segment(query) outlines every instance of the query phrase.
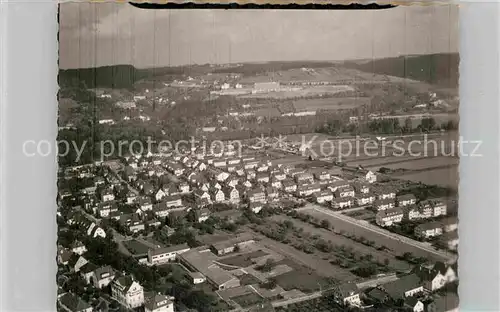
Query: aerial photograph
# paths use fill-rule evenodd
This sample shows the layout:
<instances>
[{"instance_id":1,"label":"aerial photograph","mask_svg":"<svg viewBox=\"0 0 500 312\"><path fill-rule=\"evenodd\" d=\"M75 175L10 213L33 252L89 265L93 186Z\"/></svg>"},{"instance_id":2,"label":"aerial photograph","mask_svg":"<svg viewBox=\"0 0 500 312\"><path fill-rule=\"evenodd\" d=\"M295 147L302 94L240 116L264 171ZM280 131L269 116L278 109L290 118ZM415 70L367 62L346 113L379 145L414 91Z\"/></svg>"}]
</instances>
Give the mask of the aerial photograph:
<instances>
[{"instance_id":1,"label":"aerial photograph","mask_svg":"<svg viewBox=\"0 0 500 312\"><path fill-rule=\"evenodd\" d=\"M57 309L69 312L177 312L270 311L283 312L392 311L437 312L458 311L458 169L460 157L465 157L459 132L459 100L458 5L397 6L380 9L358 7L348 10L146 8L124 2L68 2L59 4L59 75L57 239Z\"/></svg>"}]
</instances>

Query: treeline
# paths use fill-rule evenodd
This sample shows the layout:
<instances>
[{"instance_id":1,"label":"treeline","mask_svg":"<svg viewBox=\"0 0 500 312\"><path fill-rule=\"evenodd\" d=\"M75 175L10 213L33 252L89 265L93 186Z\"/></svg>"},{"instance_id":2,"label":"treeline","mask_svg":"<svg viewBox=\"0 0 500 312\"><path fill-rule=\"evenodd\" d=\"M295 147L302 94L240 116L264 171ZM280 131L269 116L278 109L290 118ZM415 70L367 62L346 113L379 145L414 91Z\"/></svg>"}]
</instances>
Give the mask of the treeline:
<instances>
[{"instance_id":1,"label":"treeline","mask_svg":"<svg viewBox=\"0 0 500 312\"><path fill-rule=\"evenodd\" d=\"M215 73L239 73L250 76L273 71L284 71L292 69L307 68L320 68L331 67L335 65L330 62L319 62L297 61L286 62L278 61L274 61L272 62L256 64L244 64L238 67L234 66L225 68L217 68L212 71Z\"/></svg>"},{"instance_id":2,"label":"treeline","mask_svg":"<svg viewBox=\"0 0 500 312\"><path fill-rule=\"evenodd\" d=\"M458 85L459 73L459 63L460 59L458 53L443 53L441 54L434 54L414 56L402 56L394 58L389 58L374 60L361 64L353 62L346 62L345 66L367 72L411 79L444 86L455 89Z\"/></svg>"}]
</instances>

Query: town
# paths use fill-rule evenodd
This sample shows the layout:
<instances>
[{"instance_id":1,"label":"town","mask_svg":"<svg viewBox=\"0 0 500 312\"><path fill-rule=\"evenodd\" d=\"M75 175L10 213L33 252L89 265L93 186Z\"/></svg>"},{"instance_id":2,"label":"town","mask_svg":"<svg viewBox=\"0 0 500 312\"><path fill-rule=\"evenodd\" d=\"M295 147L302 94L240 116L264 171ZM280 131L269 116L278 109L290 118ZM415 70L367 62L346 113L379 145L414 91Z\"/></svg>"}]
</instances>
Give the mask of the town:
<instances>
[{"instance_id":1,"label":"town","mask_svg":"<svg viewBox=\"0 0 500 312\"><path fill-rule=\"evenodd\" d=\"M259 151L246 144L240 156L231 147L207 156L197 150L175 153L167 151L142 155L138 154L92 164L67 167L59 172L59 283L62 294L58 301L69 311L81 311L143 308L147 311L177 311L193 308L203 311L249 311L266 306L277 311L291 305L331 297L338 309L400 306L415 311L424 311L424 306L449 305L457 302L456 248L458 244L456 208L450 198L429 198L417 191L421 184L388 178L379 172L304 158L302 162L292 165L286 159L269 156L284 151L271 147Z\"/></svg>"}]
</instances>

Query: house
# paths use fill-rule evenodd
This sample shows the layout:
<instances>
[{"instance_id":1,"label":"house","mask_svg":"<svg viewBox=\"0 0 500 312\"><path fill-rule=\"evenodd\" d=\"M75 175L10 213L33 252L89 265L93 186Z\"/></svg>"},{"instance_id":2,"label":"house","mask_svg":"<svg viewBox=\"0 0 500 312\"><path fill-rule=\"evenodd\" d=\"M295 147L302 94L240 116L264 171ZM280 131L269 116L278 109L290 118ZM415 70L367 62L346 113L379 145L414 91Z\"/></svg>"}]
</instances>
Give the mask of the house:
<instances>
[{"instance_id":1,"label":"house","mask_svg":"<svg viewBox=\"0 0 500 312\"><path fill-rule=\"evenodd\" d=\"M133 204L135 202L136 198L137 197L135 193L131 191L129 191L126 196L126 203L129 204Z\"/></svg>"},{"instance_id":2,"label":"house","mask_svg":"<svg viewBox=\"0 0 500 312\"><path fill-rule=\"evenodd\" d=\"M240 178L235 175L231 175L226 181L226 184L231 187L235 187L239 184L240 180Z\"/></svg>"},{"instance_id":3,"label":"house","mask_svg":"<svg viewBox=\"0 0 500 312\"><path fill-rule=\"evenodd\" d=\"M395 301L409 297L411 297L424 292L424 287L419 276L413 273L403 276L396 280L379 286L388 294L391 299Z\"/></svg>"},{"instance_id":4,"label":"house","mask_svg":"<svg viewBox=\"0 0 500 312\"><path fill-rule=\"evenodd\" d=\"M113 281L115 277L115 273L111 266L106 266L95 269L92 273L90 280L94 287L100 289L107 286Z\"/></svg>"},{"instance_id":5,"label":"house","mask_svg":"<svg viewBox=\"0 0 500 312\"><path fill-rule=\"evenodd\" d=\"M153 207L153 206L152 202L150 198L146 196L142 196L138 197L137 201L136 201L139 208L143 211L151 211Z\"/></svg>"},{"instance_id":6,"label":"house","mask_svg":"<svg viewBox=\"0 0 500 312\"><path fill-rule=\"evenodd\" d=\"M205 199L206 200L211 201L211 198L209 193L208 192L201 189L196 189L194 192L195 198L201 200Z\"/></svg>"},{"instance_id":7,"label":"house","mask_svg":"<svg viewBox=\"0 0 500 312\"><path fill-rule=\"evenodd\" d=\"M158 293L155 293L151 296L145 296L144 305L144 311L147 312L174 312L174 297L168 297L162 294Z\"/></svg>"},{"instance_id":8,"label":"house","mask_svg":"<svg viewBox=\"0 0 500 312\"><path fill-rule=\"evenodd\" d=\"M236 236L236 237L215 243L210 246L212 250L216 255L221 256L230 253L235 252L236 249L255 242L253 238L250 234L244 233Z\"/></svg>"},{"instance_id":9,"label":"house","mask_svg":"<svg viewBox=\"0 0 500 312\"><path fill-rule=\"evenodd\" d=\"M321 190L320 184L308 184L306 185L302 185L297 188L297 195L300 196L309 196L317 192L320 192Z\"/></svg>"},{"instance_id":10,"label":"house","mask_svg":"<svg viewBox=\"0 0 500 312\"><path fill-rule=\"evenodd\" d=\"M445 286L447 282L446 278L439 270L422 266L417 266L412 272L417 275L420 279L421 283L426 291L431 292L438 290Z\"/></svg>"},{"instance_id":11,"label":"house","mask_svg":"<svg viewBox=\"0 0 500 312\"><path fill-rule=\"evenodd\" d=\"M355 191L353 187L352 186L349 186L345 187L341 187L336 189L335 192L335 196L336 198L349 197L354 197L355 195Z\"/></svg>"},{"instance_id":12,"label":"house","mask_svg":"<svg viewBox=\"0 0 500 312\"><path fill-rule=\"evenodd\" d=\"M203 222L207 220L210 216L211 213L209 209L205 208L200 209L194 210L196 222Z\"/></svg>"},{"instance_id":13,"label":"house","mask_svg":"<svg viewBox=\"0 0 500 312\"><path fill-rule=\"evenodd\" d=\"M450 250L456 251L458 247L459 241L458 231L457 230L449 232L446 232L439 237L439 241L443 247L444 246Z\"/></svg>"},{"instance_id":14,"label":"house","mask_svg":"<svg viewBox=\"0 0 500 312\"><path fill-rule=\"evenodd\" d=\"M220 202L218 203L225 201L225 195L223 191L221 189L217 188L213 187L215 188L210 189L209 193L210 191L212 201L216 202Z\"/></svg>"},{"instance_id":15,"label":"house","mask_svg":"<svg viewBox=\"0 0 500 312\"><path fill-rule=\"evenodd\" d=\"M421 214L418 206L407 206L403 208L404 213L404 217L406 220L410 220L410 221L419 219L421 218Z\"/></svg>"},{"instance_id":16,"label":"house","mask_svg":"<svg viewBox=\"0 0 500 312\"><path fill-rule=\"evenodd\" d=\"M80 241L76 241L72 244L71 249L71 251L75 254L80 255L84 254L87 250L85 245Z\"/></svg>"},{"instance_id":17,"label":"house","mask_svg":"<svg viewBox=\"0 0 500 312\"><path fill-rule=\"evenodd\" d=\"M381 190L377 192L377 199L382 200L392 198L390 199L395 199L396 195L396 192L393 190L389 188L383 190Z\"/></svg>"},{"instance_id":18,"label":"house","mask_svg":"<svg viewBox=\"0 0 500 312\"><path fill-rule=\"evenodd\" d=\"M181 195L170 195L172 196L167 196L163 201L166 205L168 207L177 207L182 206L182 200Z\"/></svg>"},{"instance_id":19,"label":"house","mask_svg":"<svg viewBox=\"0 0 500 312\"><path fill-rule=\"evenodd\" d=\"M136 233L137 232L142 231L146 228L140 217L137 213L130 213L132 214L127 214L120 216L120 220L119 221L123 226L128 228L132 233Z\"/></svg>"},{"instance_id":20,"label":"house","mask_svg":"<svg viewBox=\"0 0 500 312\"><path fill-rule=\"evenodd\" d=\"M398 207L405 207L407 206L416 204L416 197L412 194L404 194L406 195L401 195L396 197L396 200Z\"/></svg>"},{"instance_id":21,"label":"house","mask_svg":"<svg viewBox=\"0 0 500 312\"><path fill-rule=\"evenodd\" d=\"M240 195L238 189L234 187L224 187L223 190L223 194L224 192L225 199L234 204L236 204L240 202Z\"/></svg>"},{"instance_id":22,"label":"house","mask_svg":"<svg viewBox=\"0 0 500 312\"><path fill-rule=\"evenodd\" d=\"M458 228L458 218L454 217L450 217L443 220L441 220L441 222L443 226L443 231L446 232L452 232L457 230Z\"/></svg>"},{"instance_id":23,"label":"house","mask_svg":"<svg viewBox=\"0 0 500 312\"><path fill-rule=\"evenodd\" d=\"M262 209L264 205L263 204L262 202L252 202L249 204L249 208L252 212L257 213L259 213Z\"/></svg>"},{"instance_id":24,"label":"house","mask_svg":"<svg viewBox=\"0 0 500 312\"><path fill-rule=\"evenodd\" d=\"M156 201L160 201L161 200L168 195L166 193L163 189L160 189L156 192L155 197Z\"/></svg>"},{"instance_id":25,"label":"house","mask_svg":"<svg viewBox=\"0 0 500 312\"><path fill-rule=\"evenodd\" d=\"M427 311L430 312L458 312L459 310L459 299L456 293L448 293L443 296L440 296L434 299L433 302L429 303L427 307Z\"/></svg>"},{"instance_id":26,"label":"house","mask_svg":"<svg viewBox=\"0 0 500 312\"><path fill-rule=\"evenodd\" d=\"M160 203L153 205L153 212L155 216L159 218L166 218L171 210L167 206L165 202L161 202L163 203Z\"/></svg>"},{"instance_id":27,"label":"house","mask_svg":"<svg viewBox=\"0 0 500 312\"><path fill-rule=\"evenodd\" d=\"M282 181L286 179L286 173L282 171L275 171L277 172L273 172L272 175L273 178L279 181Z\"/></svg>"},{"instance_id":28,"label":"house","mask_svg":"<svg viewBox=\"0 0 500 312\"><path fill-rule=\"evenodd\" d=\"M275 178L272 178L271 181L271 185L273 188L280 189L282 188L282 182L279 180Z\"/></svg>"},{"instance_id":29,"label":"house","mask_svg":"<svg viewBox=\"0 0 500 312\"><path fill-rule=\"evenodd\" d=\"M82 267L88 263L88 259L87 261L83 256L76 255L78 254L73 254L70 258L68 262L68 266L70 267L70 271L72 271L78 273Z\"/></svg>"},{"instance_id":30,"label":"house","mask_svg":"<svg viewBox=\"0 0 500 312\"><path fill-rule=\"evenodd\" d=\"M106 233L104 229L98 226L96 223L92 222L91 222L87 230L87 235L92 237L94 238L99 237L104 238L106 237ZM111 214L110 212L110 217L112 217L113 211Z\"/></svg>"},{"instance_id":31,"label":"house","mask_svg":"<svg viewBox=\"0 0 500 312\"><path fill-rule=\"evenodd\" d=\"M327 171L324 170L314 173L314 178L320 181L320 184L323 181L329 181L331 178L331 174Z\"/></svg>"},{"instance_id":32,"label":"house","mask_svg":"<svg viewBox=\"0 0 500 312\"><path fill-rule=\"evenodd\" d=\"M424 209L431 210L432 212L431 217L434 217L443 216L447 214L447 205L441 201L435 200L426 200L419 203L419 205Z\"/></svg>"},{"instance_id":33,"label":"house","mask_svg":"<svg viewBox=\"0 0 500 312\"><path fill-rule=\"evenodd\" d=\"M309 173L301 173L294 176L295 180L299 185L302 184L310 184L314 182L314 178L313 174Z\"/></svg>"},{"instance_id":34,"label":"house","mask_svg":"<svg viewBox=\"0 0 500 312\"><path fill-rule=\"evenodd\" d=\"M319 192L313 194L313 197L316 202L319 203L331 202L333 199L334 198L333 193L328 190Z\"/></svg>"},{"instance_id":35,"label":"house","mask_svg":"<svg viewBox=\"0 0 500 312\"><path fill-rule=\"evenodd\" d=\"M364 194L368 194L370 191L370 187L366 183L360 182L356 182L352 184L352 185L356 193Z\"/></svg>"},{"instance_id":36,"label":"house","mask_svg":"<svg viewBox=\"0 0 500 312\"><path fill-rule=\"evenodd\" d=\"M400 223L402 221L404 214L402 209L398 207L397 208L393 208L380 211L376 214L376 222L379 226L383 227L390 226L396 223Z\"/></svg>"},{"instance_id":37,"label":"house","mask_svg":"<svg viewBox=\"0 0 500 312\"><path fill-rule=\"evenodd\" d=\"M92 306L88 303L76 295L71 293L65 293L58 297L58 303L62 311L71 312L92 312L93 310Z\"/></svg>"},{"instance_id":38,"label":"house","mask_svg":"<svg viewBox=\"0 0 500 312\"><path fill-rule=\"evenodd\" d=\"M390 198L385 198L387 199L379 199L374 201L373 203L373 207L378 211L380 211L394 208L396 206L395 203L394 199Z\"/></svg>"},{"instance_id":39,"label":"house","mask_svg":"<svg viewBox=\"0 0 500 312\"><path fill-rule=\"evenodd\" d=\"M158 265L162 264L167 263L176 259L177 255L190 250L190 248L186 243L181 245L176 245L168 247L151 249L148 250L148 263L151 265Z\"/></svg>"},{"instance_id":40,"label":"house","mask_svg":"<svg viewBox=\"0 0 500 312\"><path fill-rule=\"evenodd\" d=\"M255 179L257 175L255 171L251 170L247 170L246 172L246 176L247 180L251 180Z\"/></svg>"},{"instance_id":41,"label":"house","mask_svg":"<svg viewBox=\"0 0 500 312\"><path fill-rule=\"evenodd\" d=\"M136 281L130 276L122 276L114 279L111 284L111 288L112 298L119 302L123 306L130 309L136 308L142 306L144 303L144 294L143 287Z\"/></svg>"},{"instance_id":42,"label":"house","mask_svg":"<svg viewBox=\"0 0 500 312\"><path fill-rule=\"evenodd\" d=\"M442 262L436 262L434 266L433 265L433 270L437 271L442 275L445 277L446 283L450 283L455 281L458 280L457 264L455 263L451 265L446 264Z\"/></svg>"},{"instance_id":43,"label":"house","mask_svg":"<svg viewBox=\"0 0 500 312\"><path fill-rule=\"evenodd\" d=\"M416 237L423 238L428 238L442 235L443 233L443 226L440 222L434 221L436 222L430 222L422 224L419 224L419 225L415 227L414 233Z\"/></svg>"},{"instance_id":44,"label":"house","mask_svg":"<svg viewBox=\"0 0 500 312\"><path fill-rule=\"evenodd\" d=\"M366 193L361 193L356 196L356 203L358 206L362 206L372 204L375 200L376 197L372 194Z\"/></svg>"},{"instance_id":45,"label":"house","mask_svg":"<svg viewBox=\"0 0 500 312\"><path fill-rule=\"evenodd\" d=\"M295 182L291 180L283 180L282 183L283 187L285 192L289 193L293 193L297 191L297 186Z\"/></svg>"},{"instance_id":46,"label":"house","mask_svg":"<svg viewBox=\"0 0 500 312\"><path fill-rule=\"evenodd\" d=\"M345 306L361 306L360 291L355 283L345 283L338 286L334 288L334 297L336 301Z\"/></svg>"},{"instance_id":47,"label":"house","mask_svg":"<svg viewBox=\"0 0 500 312\"><path fill-rule=\"evenodd\" d=\"M258 173L256 176L256 181L259 183L269 183L270 179L269 175L266 173Z\"/></svg>"},{"instance_id":48,"label":"house","mask_svg":"<svg viewBox=\"0 0 500 312\"><path fill-rule=\"evenodd\" d=\"M342 197L340 198L333 198L333 200L331 202L332 208L337 209L341 209L350 207L354 205L356 201L353 197Z\"/></svg>"},{"instance_id":49,"label":"house","mask_svg":"<svg viewBox=\"0 0 500 312\"><path fill-rule=\"evenodd\" d=\"M112 190L108 188L108 189L103 190L101 194L101 198L102 202L112 201L115 200L115 197Z\"/></svg>"},{"instance_id":50,"label":"house","mask_svg":"<svg viewBox=\"0 0 500 312\"><path fill-rule=\"evenodd\" d=\"M214 159L212 165L217 168L219 167L223 167L227 166L227 163L225 159Z\"/></svg>"},{"instance_id":51,"label":"house","mask_svg":"<svg viewBox=\"0 0 500 312\"><path fill-rule=\"evenodd\" d=\"M267 187L266 190L267 199L270 201L277 201L279 198L279 193L277 189L272 187Z\"/></svg>"},{"instance_id":52,"label":"house","mask_svg":"<svg viewBox=\"0 0 500 312\"><path fill-rule=\"evenodd\" d=\"M414 297L406 297L404 301L404 307L410 311L415 312L424 312L425 305L424 307L424 305L421 301Z\"/></svg>"},{"instance_id":53,"label":"house","mask_svg":"<svg viewBox=\"0 0 500 312\"><path fill-rule=\"evenodd\" d=\"M376 174L371 171L368 171L364 176L365 181L369 183L373 183L377 181L377 177Z\"/></svg>"},{"instance_id":54,"label":"house","mask_svg":"<svg viewBox=\"0 0 500 312\"><path fill-rule=\"evenodd\" d=\"M65 248L61 247L58 248L58 253L57 260L58 264L67 265L73 254L71 251Z\"/></svg>"},{"instance_id":55,"label":"house","mask_svg":"<svg viewBox=\"0 0 500 312\"><path fill-rule=\"evenodd\" d=\"M246 195L250 203L260 202L265 203L266 201L266 195L262 188L254 188L250 190L249 190Z\"/></svg>"},{"instance_id":56,"label":"house","mask_svg":"<svg viewBox=\"0 0 500 312\"><path fill-rule=\"evenodd\" d=\"M347 181L343 180L336 180L328 184L328 187L327 187L330 191L335 192L340 188L346 188L350 186L350 185Z\"/></svg>"}]
</instances>

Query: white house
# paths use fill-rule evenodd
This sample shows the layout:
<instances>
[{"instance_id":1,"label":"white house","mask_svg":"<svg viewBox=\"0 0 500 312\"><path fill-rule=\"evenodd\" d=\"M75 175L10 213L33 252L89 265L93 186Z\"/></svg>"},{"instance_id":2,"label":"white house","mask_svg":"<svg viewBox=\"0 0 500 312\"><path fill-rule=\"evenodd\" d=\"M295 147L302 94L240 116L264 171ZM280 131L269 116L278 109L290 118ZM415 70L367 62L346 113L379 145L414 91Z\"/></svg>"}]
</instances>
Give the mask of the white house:
<instances>
[{"instance_id":1,"label":"white house","mask_svg":"<svg viewBox=\"0 0 500 312\"><path fill-rule=\"evenodd\" d=\"M114 280L115 276L114 270L113 270L111 266L105 266L97 269L92 272L91 277L91 281L94 287L100 289L107 286Z\"/></svg>"},{"instance_id":2,"label":"white house","mask_svg":"<svg viewBox=\"0 0 500 312\"><path fill-rule=\"evenodd\" d=\"M164 295L160 294L154 294L153 296L145 298L144 309L145 307L145 312L174 312L174 297L168 297Z\"/></svg>"},{"instance_id":3,"label":"white house","mask_svg":"<svg viewBox=\"0 0 500 312\"><path fill-rule=\"evenodd\" d=\"M402 209L400 208L391 208L393 209L388 209L380 211L376 214L376 223L380 226L384 227L386 226L390 226L396 223L400 223L402 221L404 214Z\"/></svg>"},{"instance_id":4,"label":"white house","mask_svg":"<svg viewBox=\"0 0 500 312\"><path fill-rule=\"evenodd\" d=\"M112 298L113 298L125 307L131 309L139 307L144 304L144 294L143 287L136 281L132 277L128 276L122 276L114 279L111 285Z\"/></svg>"},{"instance_id":5,"label":"white house","mask_svg":"<svg viewBox=\"0 0 500 312\"><path fill-rule=\"evenodd\" d=\"M181 244L183 245L178 245L162 248L148 249L148 263L151 265L156 265L165 263L176 260L177 255L190 250L189 246L186 244Z\"/></svg>"},{"instance_id":6,"label":"white house","mask_svg":"<svg viewBox=\"0 0 500 312\"><path fill-rule=\"evenodd\" d=\"M365 175L364 177L366 182L371 183L373 183L377 181L377 177L376 174L371 171L368 171Z\"/></svg>"},{"instance_id":7,"label":"white house","mask_svg":"<svg viewBox=\"0 0 500 312\"><path fill-rule=\"evenodd\" d=\"M345 306L361 306L360 291L355 283L345 283L335 288L334 293L334 298L340 303Z\"/></svg>"}]
</instances>

